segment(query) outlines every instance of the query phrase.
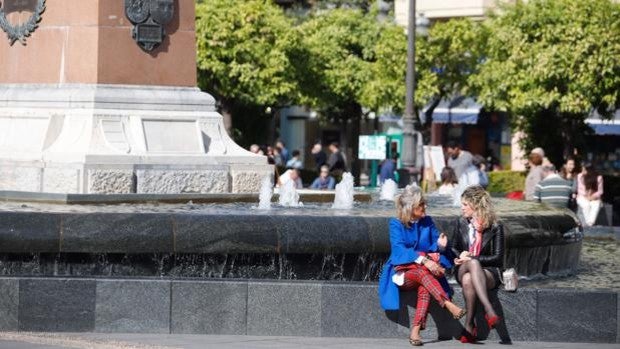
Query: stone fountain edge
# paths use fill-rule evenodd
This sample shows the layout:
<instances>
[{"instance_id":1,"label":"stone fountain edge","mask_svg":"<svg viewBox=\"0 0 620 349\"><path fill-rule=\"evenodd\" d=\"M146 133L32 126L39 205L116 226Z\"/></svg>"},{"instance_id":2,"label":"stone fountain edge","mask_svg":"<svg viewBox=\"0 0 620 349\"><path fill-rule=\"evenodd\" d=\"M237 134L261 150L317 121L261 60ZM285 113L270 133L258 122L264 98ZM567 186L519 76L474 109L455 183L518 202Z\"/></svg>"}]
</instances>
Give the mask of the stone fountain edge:
<instances>
[{"instance_id":1,"label":"stone fountain edge","mask_svg":"<svg viewBox=\"0 0 620 349\"><path fill-rule=\"evenodd\" d=\"M378 305L376 283L356 282L250 280L191 280L59 278L1 277L0 287L3 297L0 303L0 331L42 331L65 332L224 334L281 336L356 337L381 338L392 337L405 339L412 310L410 305L399 312L384 312ZM515 294L500 290L492 297L506 319L495 331L480 329L481 336L489 341L506 340L510 338L515 341L574 342L620 343L618 292L613 290L542 289L519 289ZM459 334L460 326L433 302L425 339L450 339ZM415 304L415 293L402 293L402 303L408 305ZM457 288L455 301L458 305L464 303Z\"/></svg>"}]
</instances>

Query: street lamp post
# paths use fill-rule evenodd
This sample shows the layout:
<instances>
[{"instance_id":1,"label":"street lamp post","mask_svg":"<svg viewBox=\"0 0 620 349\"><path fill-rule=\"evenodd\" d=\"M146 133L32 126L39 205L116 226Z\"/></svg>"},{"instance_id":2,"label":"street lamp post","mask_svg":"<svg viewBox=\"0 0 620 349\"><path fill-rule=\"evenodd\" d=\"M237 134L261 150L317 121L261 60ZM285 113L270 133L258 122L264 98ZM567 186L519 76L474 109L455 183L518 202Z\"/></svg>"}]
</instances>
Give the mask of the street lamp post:
<instances>
[{"instance_id":1,"label":"street lamp post","mask_svg":"<svg viewBox=\"0 0 620 349\"><path fill-rule=\"evenodd\" d=\"M416 127L417 119L414 114L414 98L416 81L415 80L415 52L416 30L416 0L409 0L409 7L407 33L407 56L405 112L403 116L403 138L402 161L403 167L409 171L410 178L408 182L412 182L412 179L416 172L417 138ZM420 34L423 35L428 26L428 20L422 16L418 21L418 25L421 30Z\"/></svg>"}]
</instances>

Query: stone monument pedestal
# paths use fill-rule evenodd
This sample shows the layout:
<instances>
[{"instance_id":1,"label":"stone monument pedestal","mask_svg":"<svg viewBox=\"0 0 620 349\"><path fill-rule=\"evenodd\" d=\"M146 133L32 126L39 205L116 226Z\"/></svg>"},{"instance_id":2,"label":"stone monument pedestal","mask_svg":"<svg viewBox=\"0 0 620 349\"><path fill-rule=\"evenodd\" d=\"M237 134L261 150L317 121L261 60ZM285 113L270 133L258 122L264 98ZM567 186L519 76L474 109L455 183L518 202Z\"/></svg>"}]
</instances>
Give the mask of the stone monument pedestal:
<instances>
[{"instance_id":1,"label":"stone monument pedestal","mask_svg":"<svg viewBox=\"0 0 620 349\"><path fill-rule=\"evenodd\" d=\"M94 0L82 3L69 0L48 1L37 29L21 43L0 39L0 158L0 190L14 190L57 193L235 193L259 192L261 178L273 175L273 167L267 164L266 157L253 154L235 144L224 129L222 116L216 112L214 98L196 88L194 0L171 1L174 12L169 23L163 26L166 34L159 46L150 51L141 48L132 37L133 25L126 16L122 1ZM2 9L11 23L18 24L30 15L26 8L3 5Z\"/></svg>"},{"instance_id":2,"label":"stone monument pedestal","mask_svg":"<svg viewBox=\"0 0 620 349\"><path fill-rule=\"evenodd\" d=\"M60 193L233 193L258 192L261 178L273 173L264 156L255 155L241 148L232 141L224 129L221 115L215 112L214 98L196 88L177 87L87 84L47 85L19 84L0 86L0 189Z\"/></svg>"}]
</instances>

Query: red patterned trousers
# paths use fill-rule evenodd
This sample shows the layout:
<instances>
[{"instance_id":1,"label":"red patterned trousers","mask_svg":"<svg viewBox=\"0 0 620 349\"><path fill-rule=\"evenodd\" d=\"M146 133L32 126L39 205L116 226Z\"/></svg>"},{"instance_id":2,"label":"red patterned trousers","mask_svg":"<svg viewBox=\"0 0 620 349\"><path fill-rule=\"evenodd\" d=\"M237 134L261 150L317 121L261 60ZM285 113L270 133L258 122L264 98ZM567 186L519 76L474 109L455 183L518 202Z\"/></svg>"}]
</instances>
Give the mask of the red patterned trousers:
<instances>
[{"instance_id":1,"label":"red patterned trousers","mask_svg":"<svg viewBox=\"0 0 620 349\"><path fill-rule=\"evenodd\" d=\"M438 302L441 307L444 307L445 301L449 300L448 296L433 274L426 267L416 264L412 264L407 266L404 277L404 284L398 288L403 291L416 290L417 288L417 302L415 314L412 322L412 326L420 325L423 330L426 325L426 320L431 296Z\"/></svg>"}]
</instances>

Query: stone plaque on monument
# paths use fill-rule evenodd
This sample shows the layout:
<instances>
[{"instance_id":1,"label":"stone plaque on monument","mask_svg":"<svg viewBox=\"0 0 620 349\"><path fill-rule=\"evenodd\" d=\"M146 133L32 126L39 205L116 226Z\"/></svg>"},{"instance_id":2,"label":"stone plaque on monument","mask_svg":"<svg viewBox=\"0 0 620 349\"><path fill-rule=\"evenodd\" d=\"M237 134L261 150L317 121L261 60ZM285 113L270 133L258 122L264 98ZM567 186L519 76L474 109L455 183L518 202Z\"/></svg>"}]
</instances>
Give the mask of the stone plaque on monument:
<instances>
[{"instance_id":1,"label":"stone plaque on monument","mask_svg":"<svg viewBox=\"0 0 620 349\"><path fill-rule=\"evenodd\" d=\"M14 190L65 193L193 193L259 192L260 179L273 173L265 158L246 151L233 142L224 129L222 117L216 110L214 98L196 88L196 63L194 17L195 0L161 0L128 2L150 6L144 20L128 19L124 1L92 0L86 1L64 0L4 0L1 7L12 12L2 12L11 23L27 22L40 2L45 4L36 28L28 35L26 45L0 39L0 190ZM166 34L147 27L138 27L138 37L145 41L160 41L149 52L132 38L133 22L158 24Z\"/></svg>"},{"instance_id":2,"label":"stone plaque on monument","mask_svg":"<svg viewBox=\"0 0 620 349\"><path fill-rule=\"evenodd\" d=\"M151 51L162 42L166 32L165 27L172 19L174 12L174 0L125 0L125 12L128 18L135 26L132 30L132 36L141 48L147 51Z\"/></svg>"}]
</instances>

